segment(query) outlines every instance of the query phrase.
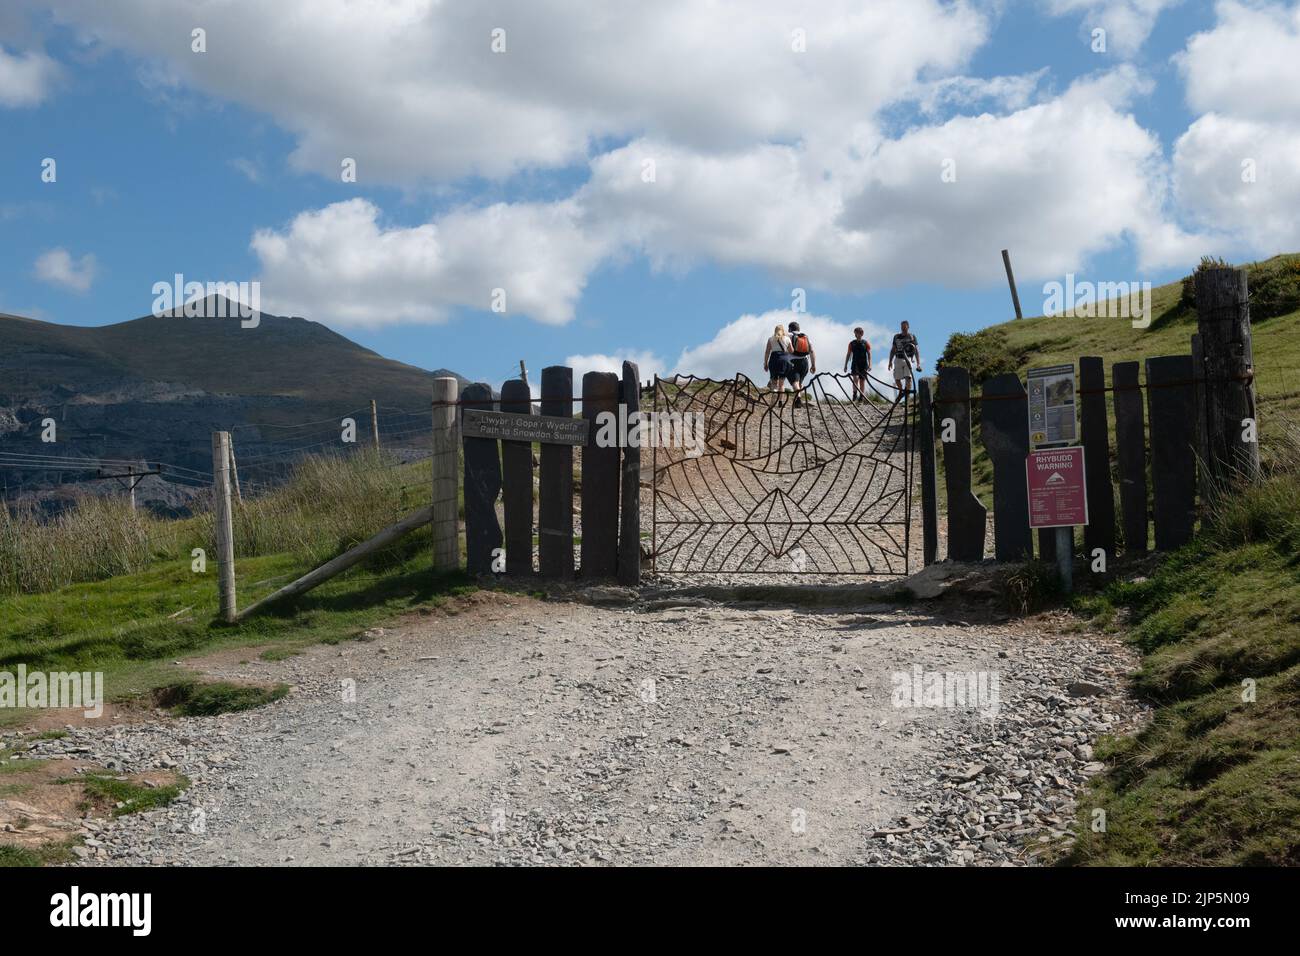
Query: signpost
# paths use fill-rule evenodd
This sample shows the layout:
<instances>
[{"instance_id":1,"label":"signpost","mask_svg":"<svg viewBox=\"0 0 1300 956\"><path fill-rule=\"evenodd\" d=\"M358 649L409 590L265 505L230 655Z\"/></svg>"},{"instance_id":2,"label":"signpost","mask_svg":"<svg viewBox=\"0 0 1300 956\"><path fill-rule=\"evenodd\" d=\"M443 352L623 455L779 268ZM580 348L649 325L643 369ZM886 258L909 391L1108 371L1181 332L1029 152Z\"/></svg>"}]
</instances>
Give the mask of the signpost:
<instances>
[{"instance_id":1,"label":"signpost","mask_svg":"<svg viewBox=\"0 0 1300 956\"><path fill-rule=\"evenodd\" d=\"M1029 497L1030 528L1056 528L1056 556L1063 589L1068 594L1072 589L1073 553L1073 526L1088 524L1086 489L1084 474L1084 449L1077 446L1076 383L1074 365L1058 365L1028 371L1028 427L1031 450L1025 463Z\"/></svg>"},{"instance_id":2,"label":"signpost","mask_svg":"<svg viewBox=\"0 0 1300 956\"><path fill-rule=\"evenodd\" d=\"M513 441L580 446L586 444L590 425L586 420L554 416L513 414L477 409L465 408L463 412L462 431L465 436Z\"/></svg>"}]
</instances>

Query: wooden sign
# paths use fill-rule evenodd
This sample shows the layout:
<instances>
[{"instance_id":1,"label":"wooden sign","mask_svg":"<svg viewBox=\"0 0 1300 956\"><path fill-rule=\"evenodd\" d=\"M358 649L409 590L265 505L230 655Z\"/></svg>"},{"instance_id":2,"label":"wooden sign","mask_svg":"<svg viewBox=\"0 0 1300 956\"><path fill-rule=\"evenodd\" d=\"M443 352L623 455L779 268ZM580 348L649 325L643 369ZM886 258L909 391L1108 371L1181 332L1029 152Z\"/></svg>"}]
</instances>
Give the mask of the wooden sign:
<instances>
[{"instance_id":1,"label":"wooden sign","mask_svg":"<svg viewBox=\"0 0 1300 956\"><path fill-rule=\"evenodd\" d=\"M462 432L464 436L514 441L581 446L587 444L589 425L586 420L553 416L517 414L465 408L463 413Z\"/></svg>"}]
</instances>

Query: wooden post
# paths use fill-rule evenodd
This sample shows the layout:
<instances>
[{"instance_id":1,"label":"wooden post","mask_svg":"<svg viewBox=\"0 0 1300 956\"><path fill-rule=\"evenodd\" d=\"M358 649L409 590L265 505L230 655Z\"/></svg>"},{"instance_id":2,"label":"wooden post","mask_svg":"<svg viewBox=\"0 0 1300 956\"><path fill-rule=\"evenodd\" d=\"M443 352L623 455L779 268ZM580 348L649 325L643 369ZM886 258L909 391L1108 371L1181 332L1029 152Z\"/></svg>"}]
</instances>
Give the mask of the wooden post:
<instances>
[{"instance_id":1,"label":"wooden post","mask_svg":"<svg viewBox=\"0 0 1300 956\"><path fill-rule=\"evenodd\" d=\"M1082 445L1085 449L1085 480L1089 522L1083 530L1085 558L1091 564L1094 549L1103 549L1107 569L1115 558L1115 507L1110 465L1110 448L1105 385L1104 362L1101 357L1086 356L1079 359L1079 402L1081 414L1080 432Z\"/></svg>"},{"instance_id":2,"label":"wooden post","mask_svg":"<svg viewBox=\"0 0 1300 956\"><path fill-rule=\"evenodd\" d=\"M232 437L230 444L230 461L231 477L235 499L242 505L242 493L237 466L237 461Z\"/></svg>"},{"instance_id":3,"label":"wooden post","mask_svg":"<svg viewBox=\"0 0 1300 956\"><path fill-rule=\"evenodd\" d=\"M513 574L530 574L533 569L533 471L531 442L502 440L501 445L504 518L504 537L506 553L506 571ZM503 382L501 393L500 411L529 416L532 412L531 394L528 384L520 379Z\"/></svg>"},{"instance_id":4,"label":"wooden post","mask_svg":"<svg viewBox=\"0 0 1300 956\"><path fill-rule=\"evenodd\" d=\"M543 577L560 580L568 580L574 578L573 446L559 444L543 443L540 456L539 505L539 569ZM571 418L573 414L573 369L561 366L543 368L541 376L541 411L542 415Z\"/></svg>"},{"instance_id":5,"label":"wooden post","mask_svg":"<svg viewBox=\"0 0 1300 956\"><path fill-rule=\"evenodd\" d=\"M132 512L136 511L136 496L135 489L136 487L135 470L133 465L127 465L127 484L129 501L129 505Z\"/></svg>"},{"instance_id":6,"label":"wooden post","mask_svg":"<svg viewBox=\"0 0 1300 956\"><path fill-rule=\"evenodd\" d=\"M464 451L464 497L466 532L467 570L474 574L492 573L495 553L502 545L502 534L496 511L496 502L501 490L501 473L498 440L493 438L470 437L462 435ZM465 386L461 396L463 407L493 410L494 404L491 387L483 382Z\"/></svg>"},{"instance_id":7,"label":"wooden post","mask_svg":"<svg viewBox=\"0 0 1300 956\"><path fill-rule=\"evenodd\" d=\"M438 377L433 382L432 480L432 530L434 571L441 573L456 570L460 563L457 496L458 439L456 407L459 385L455 377Z\"/></svg>"},{"instance_id":8,"label":"wooden post","mask_svg":"<svg viewBox=\"0 0 1300 956\"><path fill-rule=\"evenodd\" d=\"M1148 549L1148 515L1145 429L1142 394L1139 382L1139 362L1115 363L1112 369L1115 402L1117 455L1120 479L1120 497L1126 554L1145 554Z\"/></svg>"},{"instance_id":9,"label":"wooden post","mask_svg":"<svg viewBox=\"0 0 1300 956\"><path fill-rule=\"evenodd\" d=\"M1146 371L1156 551L1174 550L1190 541L1194 531L1196 514L1195 500L1196 478L1194 423L1189 411L1193 401L1191 355L1148 358L1146 362Z\"/></svg>"},{"instance_id":10,"label":"wooden post","mask_svg":"<svg viewBox=\"0 0 1300 956\"><path fill-rule=\"evenodd\" d=\"M526 370L525 360L521 359L519 363L520 371L520 379L526 386L528 385L527 368Z\"/></svg>"},{"instance_id":11,"label":"wooden post","mask_svg":"<svg viewBox=\"0 0 1300 956\"><path fill-rule=\"evenodd\" d=\"M925 565L933 564L937 559L938 541L937 490L937 467L934 443L934 416L930 378L921 378L918 382L921 498L923 526L923 561Z\"/></svg>"},{"instance_id":12,"label":"wooden post","mask_svg":"<svg viewBox=\"0 0 1300 956\"><path fill-rule=\"evenodd\" d=\"M622 451L620 534L618 561L618 575L620 583L635 587L640 581L640 488L641 446L628 441ZM639 369L635 363L624 361L622 367L622 402L628 433L639 433L640 401Z\"/></svg>"},{"instance_id":13,"label":"wooden post","mask_svg":"<svg viewBox=\"0 0 1300 956\"><path fill-rule=\"evenodd\" d=\"M617 571L617 550L619 514L619 442L597 443L600 433L599 422L602 413L618 414L619 376L613 373L587 372L583 380L583 416L588 420L590 432L582 457L581 573L584 578L613 577Z\"/></svg>"},{"instance_id":14,"label":"wooden post","mask_svg":"<svg viewBox=\"0 0 1300 956\"><path fill-rule=\"evenodd\" d=\"M1223 267L1201 269L1194 275L1199 332L1204 356L1207 448L1207 468L1219 488L1241 479L1252 481L1258 479L1260 466L1255 389L1253 379L1253 355L1249 310L1247 273L1244 269ZM1255 441L1246 440L1248 431L1256 437Z\"/></svg>"},{"instance_id":15,"label":"wooden post","mask_svg":"<svg viewBox=\"0 0 1300 956\"><path fill-rule=\"evenodd\" d=\"M1018 562L1028 560L1033 552L1026 473L1026 461L1029 451L1029 438L1025 388L1016 372L1008 372L987 379L982 385L981 418L981 437L993 469L994 550L997 560Z\"/></svg>"},{"instance_id":16,"label":"wooden post","mask_svg":"<svg viewBox=\"0 0 1300 956\"><path fill-rule=\"evenodd\" d=\"M948 555L954 561L979 561L983 559L987 514L987 510L972 490L972 471L970 383L968 370L958 366L946 366L938 372L938 413L941 441L950 431L952 440L943 442L948 519Z\"/></svg>"},{"instance_id":17,"label":"wooden post","mask_svg":"<svg viewBox=\"0 0 1300 956\"><path fill-rule=\"evenodd\" d=\"M373 448L378 452L380 445L377 412L377 405L376 401L372 399L370 403Z\"/></svg>"},{"instance_id":18,"label":"wooden post","mask_svg":"<svg viewBox=\"0 0 1300 956\"><path fill-rule=\"evenodd\" d=\"M230 437L228 432L214 432L212 436L214 489L214 522L216 550L219 569L219 616L224 623L234 623L236 619L236 600L233 528L229 466L230 460Z\"/></svg>"},{"instance_id":19,"label":"wooden post","mask_svg":"<svg viewBox=\"0 0 1300 956\"><path fill-rule=\"evenodd\" d=\"M1017 320L1023 318L1022 312L1015 281L1009 256L1009 250L1003 249L1001 253L1013 301L1016 317Z\"/></svg>"}]
</instances>

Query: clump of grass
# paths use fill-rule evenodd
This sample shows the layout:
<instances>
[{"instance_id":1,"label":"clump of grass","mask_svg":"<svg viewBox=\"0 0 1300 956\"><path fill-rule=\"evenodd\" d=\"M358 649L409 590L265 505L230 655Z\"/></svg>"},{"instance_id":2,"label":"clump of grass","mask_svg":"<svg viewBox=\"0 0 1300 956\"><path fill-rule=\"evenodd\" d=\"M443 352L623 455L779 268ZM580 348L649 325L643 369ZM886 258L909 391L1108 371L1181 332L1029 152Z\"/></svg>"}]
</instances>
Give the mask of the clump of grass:
<instances>
[{"instance_id":1,"label":"clump of grass","mask_svg":"<svg viewBox=\"0 0 1300 956\"><path fill-rule=\"evenodd\" d=\"M162 706L181 716L208 716L251 709L282 699L289 691L288 685L280 684L270 688L251 685L240 685L227 682L202 683L195 681L184 681L155 690L155 700Z\"/></svg>"},{"instance_id":2,"label":"clump of grass","mask_svg":"<svg viewBox=\"0 0 1300 956\"><path fill-rule=\"evenodd\" d=\"M1004 593L1009 611L1014 614L1028 614L1038 611L1057 600L1061 594L1061 585L1059 574L1054 565L1034 558L1010 573L1004 580Z\"/></svg>"},{"instance_id":3,"label":"clump of grass","mask_svg":"<svg viewBox=\"0 0 1300 956\"><path fill-rule=\"evenodd\" d=\"M14 844L0 843L0 868L21 867L27 868L59 865L73 862L74 858L72 848L80 842L79 838L61 842L43 844L35 847L27 847Z\"/></svg>"},{"instance_id":4,"label":"clump of grass","mask_svg":"<svg viewBox=\"0 0 1300 956\"><path fill-rule=\"evenodd\" d=\"M165 807L171 803L190 785L190 781L181 775L175 783L156 787L148 787L120 778L101 775L87 775L75 780L83 785L88 803L106 803L112 805L114 816L121 816Z\"/></svg>"}]
</instances>

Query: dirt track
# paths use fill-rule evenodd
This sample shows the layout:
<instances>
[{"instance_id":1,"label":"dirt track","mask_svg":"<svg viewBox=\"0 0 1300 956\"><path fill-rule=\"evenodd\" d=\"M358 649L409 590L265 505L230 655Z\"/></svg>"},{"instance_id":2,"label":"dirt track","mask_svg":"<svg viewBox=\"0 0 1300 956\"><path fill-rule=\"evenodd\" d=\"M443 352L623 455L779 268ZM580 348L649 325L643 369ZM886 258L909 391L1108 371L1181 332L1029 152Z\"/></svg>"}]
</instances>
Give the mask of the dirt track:
<instances>
[{"instance_id":1,"label":"dirt track","mask_svg":"<svg viewBox=\"0 0 1300 956\"><path fill-rule=\"evenodd\" d=\"M230 652L198 662L212 676L294 684L290 698L256 711L211 718L85 729L38 745L31 755L118 761L128 772L174 766L195 782L169 809L92 825L89 861L122 864L624 863L631 864L1003 863L1028 861L1025 846L1066 827L1073 788L1097 768L1088 749L1097 732L1132 717L1118 684L1131 659L1107 639L1042 634L1027 626L964 626L919 608L872 607L831 612L726 607L604 608L485 593L463 602L461 613L414 616L370 641L313 650L283 662L261 662L254 651ZM986 671L1000 677L1001 707L995 720L969 708L899 708L892 705L892 675L916 664L926 671ZM1101 696L1074 696L1066 688L1080 679L1096 683ZM339 681L356 680L356 703L343 702Z\"/></svg>"}]
</instances>

